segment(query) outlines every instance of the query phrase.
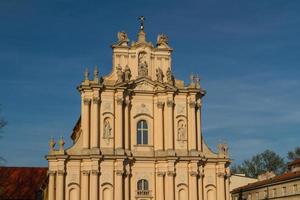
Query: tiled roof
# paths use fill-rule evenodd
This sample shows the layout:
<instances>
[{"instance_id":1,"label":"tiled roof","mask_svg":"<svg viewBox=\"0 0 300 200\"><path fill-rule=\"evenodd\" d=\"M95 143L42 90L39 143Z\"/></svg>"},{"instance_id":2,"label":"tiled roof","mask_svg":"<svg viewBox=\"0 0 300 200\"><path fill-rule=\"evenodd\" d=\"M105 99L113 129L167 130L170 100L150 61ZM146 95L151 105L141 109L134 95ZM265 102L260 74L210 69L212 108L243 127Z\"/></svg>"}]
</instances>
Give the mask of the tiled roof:
<instances>
[{"instance_id":1,"label":"tiled roof","mask_svg":"<svg viewBox=\"0 0 300 200\"><path fill-rule=\"evenodd\" d=\"M276 176L272 178L260 181L259 181L237 188L232 191L232 193L237 193L241 191L245 191L253 189L260 187L263 187L270 184L274 184L283 181L291 180L295 178L300 178L300 171L296 171L294 172L288 172L281 175Z\"/></svg>"},{"instance_id":2,"label":"tiled roof","mask_svg":"<svg viewBox=\"0 0 300 200\"><path fill-rule=\"evenodd\" d=\"M27 167L0 167L0 199L9 200L7 199L16 200L32 200L36 199L36 195L39 190L43 184L47 179L47 168Z\"/></svg>"},{"instance_id":3,"label":"tiled roof","mask_svg":"<svg viewBox=\"0 0 300 200\"><path fill-rule=\"evenodd\" d=\"M294 161L289 163L288 165L289 167L300 164L300 158L296 159Z\"/></svg>"}]
</instances>

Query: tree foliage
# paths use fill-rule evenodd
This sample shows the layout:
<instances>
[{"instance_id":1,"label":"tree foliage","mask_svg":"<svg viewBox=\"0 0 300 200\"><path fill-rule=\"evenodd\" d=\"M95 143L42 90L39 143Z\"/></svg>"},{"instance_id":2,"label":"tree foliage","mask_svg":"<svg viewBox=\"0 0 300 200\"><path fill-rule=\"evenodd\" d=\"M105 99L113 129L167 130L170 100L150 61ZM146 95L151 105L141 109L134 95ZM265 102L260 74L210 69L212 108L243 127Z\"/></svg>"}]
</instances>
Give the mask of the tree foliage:
<instances>
[{"instance_id":1,"label":"tree foliage","mask_svg":"<svg viewBox=\"0 0 300 200\"><path fill-rule=\"evenodd\" d=\"M293 151L289 151L287 155L288 160L291 161L295 160L296 159L300 158L300 147L296 147Z\"/></svg>"},{"instance_id":2,"label":"tree foliage","mask_svg":"<svg viewBox=\"0 0 300 200\"><path fill-rule=\"evenodd\" d=\"M251 159L243 161L243 163L239 165L234 165L231 169L232 173L241 173L246 175L247 176L255 178L259 175L268 172L272 171L276 174L280 174L284 172L286 168L285 162L284 159L274 152L270 150L265 150L264 152L254 155Z\"/></svg>"},{"instance_id":3,"label":"tree foliage","mask_svg":"<svg viewBox=\"0 0 300 200\"><path fill-rule=\"evenodd\" d=\"M0 139L2 135L1 136L2 131L6 124L7 124L5 120L0 116ZM5 162L5 159L0 156L0 165Z\"/></svg>"}]
</instances>

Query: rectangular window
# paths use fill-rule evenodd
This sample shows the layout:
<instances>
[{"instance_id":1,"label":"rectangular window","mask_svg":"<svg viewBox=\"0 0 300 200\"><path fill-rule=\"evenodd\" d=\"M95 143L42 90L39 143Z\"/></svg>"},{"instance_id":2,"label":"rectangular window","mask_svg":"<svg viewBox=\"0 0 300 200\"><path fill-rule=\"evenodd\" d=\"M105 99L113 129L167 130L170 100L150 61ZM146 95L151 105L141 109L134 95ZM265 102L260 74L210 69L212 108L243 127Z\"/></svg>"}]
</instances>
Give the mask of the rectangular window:
<instances>
[{"instance_id":1,"label":"rectangular window","mask_svg":"<svg viewBox=\"0 0 300 200\"><path fill-rule=\"evenodd\" d=\"M283 187L282 190L282 195L285 196L286 194L286 187Z\"/></svg>"},{"instance_id":2,"label":"rectangular window","mask_svg":"<svg viewBox=\"0 0 300 200\"><path fill-rule=\"evenodd\" d=\"M275 197L277 196L275 187L272 191L272 196Z\"/></svg>"},{"instance_id":3,"label":"rectangular window","mask_svg":"<svg viewBox=\"0 0 300 200\"><path fill-rule=\"evenodd\" d=\"M294 184L293 187L293 193L295 194L299 193L298 192L297 184Z\"/></svg>"}]
</instances>

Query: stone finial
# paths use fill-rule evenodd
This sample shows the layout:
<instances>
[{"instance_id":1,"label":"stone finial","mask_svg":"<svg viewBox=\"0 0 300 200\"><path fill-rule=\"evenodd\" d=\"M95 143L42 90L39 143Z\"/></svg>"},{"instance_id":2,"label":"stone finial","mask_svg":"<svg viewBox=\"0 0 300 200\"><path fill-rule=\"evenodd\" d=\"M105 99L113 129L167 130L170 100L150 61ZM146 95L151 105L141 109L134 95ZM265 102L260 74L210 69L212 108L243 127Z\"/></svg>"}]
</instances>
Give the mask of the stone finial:
<instances>
[{"instance_id":1,"label":"stone finial","mask_svg":"<svg viewBox=\"0 0 300 200\"><path fill-rule=\"evenodd\" d=\"M54 147L55 149L55 144L56 144L53 137L51 137L49 144L50 150L51 152L55 150Z\"/></svg>"},{"instance_id":2,"label":"stone finial","mask_svg":"<svg viewBox=\"0 0 300 200\"><path fill-rule=\"evenodd\" d=\"M141 16L139 17L140 23L140 30L144 30L144 21L147 19L143 16Z\"/></svg>"},{"instance_id":3,"label":"stone finial","mask_svg":"<svg viewBox=\"0 0 300 200\"><path fill-rule=\"evenodd\" d=\"M99 80L99 70L97 65L95 65L94 72L94 81L98 82Z\"/></svg>"},{"instance_id":4,"label":"stone finial","mask_svg":"<svg viewBox=\"0 0 300 200\"><path fill-rule=\"evenodd\" d=\"M59 151L64 151L64 146L65 142L62 136L61 136L59 140Z\"/></svg>"},{"instance_id":5,"label":"stone finial","mask_svg":"<svg viewBox=\"0 0 300 200\"><path fill-rule=\"evenodd\" d=\"M89 71L88 66L85 70L84 76L84 80L87 81L89 80Z\"/></svg>"}]
</instances>

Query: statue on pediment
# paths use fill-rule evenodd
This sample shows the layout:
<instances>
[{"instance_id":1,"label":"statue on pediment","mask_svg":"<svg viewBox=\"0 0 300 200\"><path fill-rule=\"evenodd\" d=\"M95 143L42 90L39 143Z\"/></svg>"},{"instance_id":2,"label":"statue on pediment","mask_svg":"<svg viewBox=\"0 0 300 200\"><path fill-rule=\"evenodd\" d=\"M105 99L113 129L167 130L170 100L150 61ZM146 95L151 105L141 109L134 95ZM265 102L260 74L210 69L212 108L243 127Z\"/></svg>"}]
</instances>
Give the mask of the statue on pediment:
<instances>
[{"instance_id":1,"label":"statue on pediment","mask_svg":"<svg viewBox=\"0 0 300 200\"><path fill-rule=\"evenodd\" d=\"M124 72L122 71L122 67L119 65L121 64L119 64L116 69L117 77L117 83L123 82L124 80Z\"/></svg>"},{"instance_id":2,"label":"statue on pediment","mask_svg":"<svg viewBox=\"0 0 300 200\"><path fill-rule=\"evenodd\" d=\"M117 33L118 41L118 45L125 46L127 46L129 41L128 37L126 32L122 31Z\"/></svg>"},{"instance_id":3,"label":"statue on pediment","mask_svg":"<svg viewBox=\"0 0 300 200\"><path fill-rule=\"evenodd\" d=\"M218 152L220 157L224 157L224 158L228 157L228 145L225 143L221 143L219 144L218 145Z\"/></svg>"},{"instance_id":4,"label":"statue on pediment","mask_svg":"<svg viewBox=\"0 0 300 200\"><path fill-rule=\"evenodd\" d=\"M156 71L156 77L158 82L163 82L163 76L164 78L163 72L161 68L157 68Z\"/></svg>"},{"instance_id":5,"label":"statue on pediment","mask_svg":"<svg viewBox=\"0 0 300 200\"><path fill-rule=\"evenodd\" d=\"M157 38L157 46L159 46L163 44L168 44L168 37L164 34L159 34Z\"/></svg>"},{"instance_id":6,"label":"statue on pediment","mask_svg":"<svg viewBox=\"0 0 300 200\"><path fill-rule=\"evenodd\" d=\"M130 81L131 77L131 71L128 65L126 65L124 72L124 77L126 82Z\"/></svg>"}]
</instances>

